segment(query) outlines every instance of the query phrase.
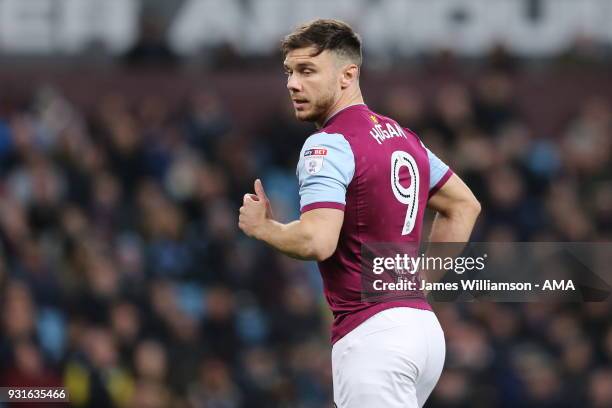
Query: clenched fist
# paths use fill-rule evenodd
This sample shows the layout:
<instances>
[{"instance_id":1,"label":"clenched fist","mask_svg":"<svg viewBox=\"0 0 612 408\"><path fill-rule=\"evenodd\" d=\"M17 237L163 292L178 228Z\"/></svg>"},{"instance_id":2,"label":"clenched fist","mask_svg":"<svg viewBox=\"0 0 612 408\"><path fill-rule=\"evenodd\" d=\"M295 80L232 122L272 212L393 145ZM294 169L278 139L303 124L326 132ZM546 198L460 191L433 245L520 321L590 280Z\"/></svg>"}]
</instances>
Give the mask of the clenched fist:
<instances>
[{"instance_id":1,"label":"clenched fist","mask_svg":"<svg viewBox=\"0 0 612 408\"><path fill-rule=\"evenodd\" d=\"M266 195L261 181L258 178L254 183L255 194L245 194L243 200L243 205L239 211L239 221L238 226L247 236L259 239L259 233L267 220L273 218L270 202Z\"/></svg>"}]
</instances>

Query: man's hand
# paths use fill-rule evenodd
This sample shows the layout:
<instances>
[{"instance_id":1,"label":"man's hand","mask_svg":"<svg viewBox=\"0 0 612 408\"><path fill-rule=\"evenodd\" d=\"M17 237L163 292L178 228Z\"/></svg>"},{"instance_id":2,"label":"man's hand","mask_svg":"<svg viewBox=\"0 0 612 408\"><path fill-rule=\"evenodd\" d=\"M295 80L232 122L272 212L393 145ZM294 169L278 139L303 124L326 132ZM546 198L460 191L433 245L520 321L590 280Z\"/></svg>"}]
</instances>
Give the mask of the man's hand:
<instances>
[{"instance_id":1,"label":"man's hand","mask_svg":"<svg viewBox=\"0 0 612 408\"><path fill-rule=\"evenodd\" d=\"M260 234L267 221L273 218L270 202L265 193L261 182L258 178L254 184L254 189L256 194L245 194L243 201L243 205L240 209L239 222L239 227L247 236L260 239Z\"/></svg>"}]
</instances>

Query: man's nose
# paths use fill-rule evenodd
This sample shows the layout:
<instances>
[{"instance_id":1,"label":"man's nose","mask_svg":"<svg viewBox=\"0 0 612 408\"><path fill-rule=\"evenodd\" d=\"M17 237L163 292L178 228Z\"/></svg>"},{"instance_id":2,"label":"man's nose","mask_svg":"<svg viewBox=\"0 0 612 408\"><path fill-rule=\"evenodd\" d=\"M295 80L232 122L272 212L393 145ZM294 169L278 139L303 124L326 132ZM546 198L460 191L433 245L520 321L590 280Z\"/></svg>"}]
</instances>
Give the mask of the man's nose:
<instances>
[{"instance_id":1,"label":"man's nose","mask_svg":"<svg viewBox=\"0 0 612 408\"><path fill-rule=\"evenodd\" d=\"M295 75L289 75L287 81L287 89L291 91L298 92L301 90L300 84Z\"/></svg>"}]
</instances>

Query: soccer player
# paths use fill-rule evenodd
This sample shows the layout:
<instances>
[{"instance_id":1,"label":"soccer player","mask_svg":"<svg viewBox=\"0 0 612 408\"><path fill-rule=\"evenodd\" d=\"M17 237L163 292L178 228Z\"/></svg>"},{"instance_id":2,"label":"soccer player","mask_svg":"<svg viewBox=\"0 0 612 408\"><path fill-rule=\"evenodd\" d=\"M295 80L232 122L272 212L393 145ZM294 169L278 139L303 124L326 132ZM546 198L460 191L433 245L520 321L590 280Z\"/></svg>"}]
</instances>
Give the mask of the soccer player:
<instances>
[{"instance_id":1,"label":"soccer player","mask_svg":"<svg viewBox=\"0 0 612 408\"><path fill-rule=\"evenodd\" d=\"M282 44L288 88L297 119L314 123L318 130L305 141L297 166L301 211L300 219L286 224L275 221L261 181L255 180L255 194L246 194L239 214L239 226L246 235L258 239L294 258L317 261L323 279L325 295L334 316L332 331L332 358L334 401L338 408L367 408L422 407L441 375L445 354L445 342L441 326L422 293L414 297L382 302L362 302L360 267L362 245L375 242L418 243L421 237L423 216L426 205L437 211L430 238L431 242L464 242L468 240L480 209L479 204L467 186L451 170L423 145L416 135L393 120L373 112L365 105L359 86L359 77L362 58L360 37L346 24L336 20L318 20L302 26L285 38Z\"/></svg>"}]
</instances>

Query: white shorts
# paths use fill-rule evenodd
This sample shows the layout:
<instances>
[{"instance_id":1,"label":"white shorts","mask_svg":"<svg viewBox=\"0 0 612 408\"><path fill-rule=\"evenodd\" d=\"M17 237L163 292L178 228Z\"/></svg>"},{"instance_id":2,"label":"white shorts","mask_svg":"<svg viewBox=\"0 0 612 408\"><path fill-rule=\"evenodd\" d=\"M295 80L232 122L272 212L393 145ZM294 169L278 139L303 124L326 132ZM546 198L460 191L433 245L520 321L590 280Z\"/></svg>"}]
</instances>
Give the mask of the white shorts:
<instances>
[{"instance_id":1,"label":"white shorts","mask_svg":"<svg viewBox=\"0 0 612 408\"><path fill-rule=\"evenodd\" d=\"M434 313L430 311L404 307L398 307L384 310L371 317L335 343L332 349L332 362L334 402L338 408L413 408L422 407L432 391L441 374L445 357L445 343L443 331Z\"/></svg>"}]
</instances>

